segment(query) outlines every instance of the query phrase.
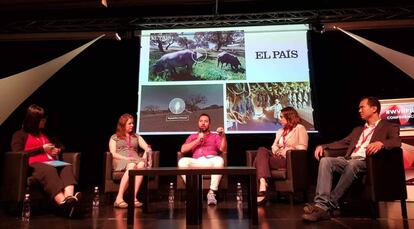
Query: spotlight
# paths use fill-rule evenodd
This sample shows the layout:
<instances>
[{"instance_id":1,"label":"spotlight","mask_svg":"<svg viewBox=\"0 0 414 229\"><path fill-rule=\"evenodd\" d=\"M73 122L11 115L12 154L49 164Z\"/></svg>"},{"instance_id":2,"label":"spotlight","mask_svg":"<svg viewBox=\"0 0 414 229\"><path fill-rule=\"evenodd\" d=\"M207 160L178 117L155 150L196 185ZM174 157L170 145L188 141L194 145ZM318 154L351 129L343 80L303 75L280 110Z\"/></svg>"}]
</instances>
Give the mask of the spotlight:
<instances>
[{"instance_id":1,"label":"spotlight","mask_svg":"<svg viewBox=\"0 0 414 229\"><path fill-rule=\"evenodd\" d=\"M323 24L319 21L314 23L313 23L312 27L313 31L316 31L314 32L322 34L326 31L325 30L324 24Z\"/></svg>"},{"instance_id":2,"label":"spotlight","mask_svg":"<svg viewBox=\"0 0 414 229\"><path fill-rule=\"evenodd\" d=\"M122 39L119 33L117 31L115 34L115 38L117 41L121 41Z\"/></svg>"},{"instance_id":3,"label":"spotlight","mask_svg":"<svg viewBox=\"0 0 414 229\"><path fill-rule=\"evenodd\" d=\"M134 38L134 31L130 30L120 29L118 29L116 33L114 35L116 40L120 41L125 40L130 40Z\"/></svg>"}]
</instances>

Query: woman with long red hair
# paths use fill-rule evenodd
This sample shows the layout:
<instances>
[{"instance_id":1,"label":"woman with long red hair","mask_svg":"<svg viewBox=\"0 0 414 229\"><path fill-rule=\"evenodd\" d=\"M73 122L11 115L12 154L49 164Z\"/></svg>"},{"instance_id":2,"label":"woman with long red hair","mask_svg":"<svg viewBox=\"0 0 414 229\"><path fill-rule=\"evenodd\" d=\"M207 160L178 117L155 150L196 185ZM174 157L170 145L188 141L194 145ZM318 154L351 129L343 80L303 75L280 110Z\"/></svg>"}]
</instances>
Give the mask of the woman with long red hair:
<instances>
[{"instance_id":1,"label":"woman with long red hair","mask_svg":"<svg viewBox=\"0 0 414 229\"><path fill-rule=\"evenodd\" d=\"M114 205L115 208L127 208L128 204L124 200L123 196L128 186L128 171L132 169L141 169L150 165L151 164L150 159L151 148L142 137L134 132L134 117L129 114L123 114L119 119L117 126L116 133L112 135L109 141L109 150L113 157L113 169L117 171L125 171L125 172L121 179L118 193ZM141 207L142 203L138 201L136 197L143 178L142 176L136 176L135 181L135 198L134 207ZM143 153L139 153L139 148L146 150Z\"/></svg>"}]
</instances>

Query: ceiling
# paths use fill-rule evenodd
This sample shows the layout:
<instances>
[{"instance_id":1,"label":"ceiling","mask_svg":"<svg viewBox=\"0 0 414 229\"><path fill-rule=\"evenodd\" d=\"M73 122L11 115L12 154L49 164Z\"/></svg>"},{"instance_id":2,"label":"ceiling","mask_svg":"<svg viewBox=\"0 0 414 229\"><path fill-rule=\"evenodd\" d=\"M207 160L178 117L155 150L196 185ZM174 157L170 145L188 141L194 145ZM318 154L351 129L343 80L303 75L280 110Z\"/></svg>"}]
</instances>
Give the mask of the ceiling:
<instances>
[{"instance_id":1,"label":"ceiling","mask_svg":"<svg viewBox=\"0 0 414 229\"><path fill-rule=\"evenodd\" d=\"M93 33L113 33L120 30L130 30L190 27L207 27L243 25L293 24L298 23L324 23L328 29L333 24L344 23L361 28L366 27L375 27L379 25L391 27L414 27L414 3L410 0L290 0L283 2L275 0L106 0L107 8L102 4L101 0L0 0L0 40L15 40L24 39L28 40L41 39L71 39L84 38L96 35Z\"/></svg>"}]
</instances>

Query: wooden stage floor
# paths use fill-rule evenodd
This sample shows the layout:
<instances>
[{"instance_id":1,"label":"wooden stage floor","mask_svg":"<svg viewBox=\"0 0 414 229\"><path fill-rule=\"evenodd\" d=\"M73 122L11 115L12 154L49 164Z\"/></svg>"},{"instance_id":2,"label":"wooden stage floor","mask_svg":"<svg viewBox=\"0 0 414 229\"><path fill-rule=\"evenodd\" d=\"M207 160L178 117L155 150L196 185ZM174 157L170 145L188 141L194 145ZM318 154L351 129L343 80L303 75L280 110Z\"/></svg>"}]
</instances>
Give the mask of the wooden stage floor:
<instances>
[{"instance_id":1,"label":"wooden stage floor","mask_svg":"<svg viewBox=\"0 0 414 229\"><path fill-rule=\"evenodd\" d=\"M264 206L258 208L259 220L259 226L251 226L250 221L247 217L247 203L244 203L244 209L237 208L236 201L232 198L227 198L219 200L218 205L214 207L207 206L204 202L202 226L186 226L185 213L185 205L184 201L175 201L174 208L169 208L167 201L162 199L155 201L150 204L150 213L146 214L142 214L142 209L135 209L135 223L133 227L128 227L126 219L127 215L127 209L115 209L109 204L102 204L99 209L93 210L90 205L91 202L87 195L82 206L86 209L86 216L82 219L68 219L55 215L51 212L35 213L33 214L29 223L23 223L14 215L4 213L4 209L1 210L0 219L0 228L38 228L40 229L65 228L71 229L75 228L114 229L133 228L138 229L158 228L162 229L205 228L217 229L232 228L238 229L249 228L360 228L368 229L369 228L414 228L414 203L407 202L409 220L401 220L399 208L399 203L380 204L381 208L381 218L374 220L365 215L351 216L345 216L334 218L328 221L323 221L316 223L304 223L301 218L303 203L297 203L290 205L287 201L269 202Z\"/></svg>"}]
</instances>

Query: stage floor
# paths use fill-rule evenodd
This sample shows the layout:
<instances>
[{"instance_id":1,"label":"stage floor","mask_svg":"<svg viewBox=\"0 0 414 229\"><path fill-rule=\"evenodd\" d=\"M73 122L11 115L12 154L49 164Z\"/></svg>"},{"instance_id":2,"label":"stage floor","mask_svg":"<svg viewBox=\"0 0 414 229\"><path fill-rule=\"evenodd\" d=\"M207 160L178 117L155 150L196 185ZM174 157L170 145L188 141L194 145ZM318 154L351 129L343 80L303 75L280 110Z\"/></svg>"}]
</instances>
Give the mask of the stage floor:
<instances>
[{"instance_id":1,"label":"stage floor","mask_svg":"<svg viewBox=\"0 0 414 229\"><path fill-rule=\"evenodd\" d=\"M373 220L367 215L346 216L334 218L328 221L324 221L316 223L304 223L301 218L303 203L297 203L290 205L287 201L283 200L269 202L264 206L258 208L259 218L259 226L251 226L250 221L247 217L247 203L244 203L244 207L242 210L238 209L235 200L226 197L225 200L221 199L216 207L207 206L204 202L202 226L186 226L185 213L185 202L181 201L176 201L173 208L169 208L167 201L162 199L152 202L150 206L150 213L146 214L142 214L142 209L135 209L135 215L136 219L133 228L139 229L156 228L168 229L199 228L210 228L214 229L229 228L241 229L246 228L356 228L414 228L414 203L410 202L407 203L408 213L409 219L405 221L401 219L401 214L398 202L384 203L380 203L380 214L381 218ZM101 204L100 208L94 210L91 208L90 199L86 195L82 206L86 209L86 216L82 219L74 219L70 220L53 214L52 212L39 214L33 214L29 223L23 223L15 215L5 214L3 208L0 217L0 228L82 228L91 228L98 229L102 228L115 229L127 228L127 209L115 209L109 204Z\"/></svg>"}]
</instances>

